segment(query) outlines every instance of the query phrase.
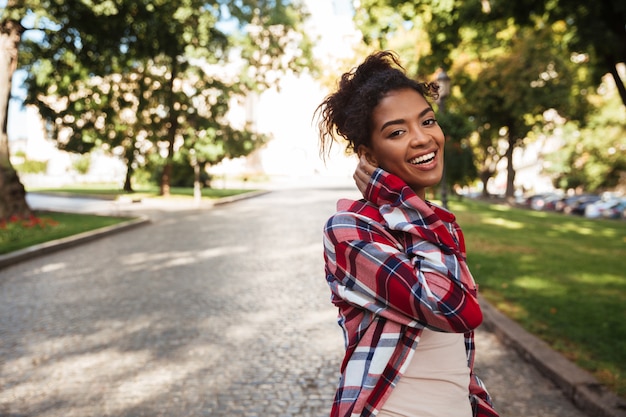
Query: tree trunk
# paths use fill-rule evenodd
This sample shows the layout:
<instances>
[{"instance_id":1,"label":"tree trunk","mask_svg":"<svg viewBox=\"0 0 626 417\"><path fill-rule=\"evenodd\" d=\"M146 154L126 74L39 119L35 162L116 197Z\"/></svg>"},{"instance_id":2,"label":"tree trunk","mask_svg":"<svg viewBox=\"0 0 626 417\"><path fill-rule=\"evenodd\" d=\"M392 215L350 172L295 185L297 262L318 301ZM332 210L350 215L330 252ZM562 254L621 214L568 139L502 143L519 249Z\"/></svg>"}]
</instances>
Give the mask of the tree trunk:
<instances>
[{"instance_id":1,"label":"tree trunk","mask_svg":"<svg viewBox=\"0 0 626 417\"><path fill-rule=\"evenodd\" d=\"M200 165L194 153L191 163L192 163L194 174L194 184L193 189L194 201L199 205L201 201L202 196L201 191L201 180Z\"/></svg>"},{"instance_id":2,"label":"tree trunk","mask_svg":"<svg viewBox=\"0 0 626 417\"><path fill-rule=\"evenodd\" d=\"M174 147L176 135L178 128L178 121L175 107L176 97L175 99L174 89L175 82L177 75L177 68L176 59L175 57L171 59L172 66L171 73L171 77L169 81L169 98L168 96L169 104L168 145L168 153L165 165L162 174L161 181L160 194L163 196L170 196L170 187L172 171L173 167Z\"/></svg>"},{"instance_id":3,"label":"tree trunk","mask_svg":"<svg viewBox=\"0 0 626 417\"><path fill-rule=\"evenodd\" d=\"M135 160L135 146L134 139L132 143L125 151L125 155L127 170L124 184L123 189L125 192L132 193L134 192L131 181L134 170L133 168L133 164Z\"/></svg>"},{"instance_id":4,"label":"tree trunk","mask_svg":"<svg viewBox=\"0 0 626 417\"><path fill-rule=\"evenodd\" d=\"M493 174L491 170L487 169L484 170L480 172L480 179L483 184L482 195L483 199L489 197L489 192L487 188L487 185L489 180L492 176Z\"/></svg>"},{"instance_id":5,"label":"tree trunk","mask_svg":"<svg viewBox=\"0 0 626 417\"><path fill-rule=\"evenodd\" d=\"M508 148L506 152L507 164L507 181L505 195L506 199L510 201L514 200L515 189L514 185L515 181L515 171L513 161L513 153L517 140L516 133L512 123L508 127Z\"/></svg>"},{"instance_id":6,"label":"tree trunk","mask_svg":"<svg viewBox=\"0 0 626 417\"><path fill-rule=\"evenodd\" d=\"M31 211L26 201L26 195L24 187L10 161L8 137L8 112L11 93L12 77L17 67L18 48L24 28L19 22L12 20L0 21L0 219L7 219L13 216L24 217L31 215Z\"/></svg>"},{"instance_id":7,"label":"tree trunk","mask_svg":"<svg viewBox=\"0 0 626 417\"><path fill-rule=\"evenodd\" d=\"M133 193L134 191L132 188L132 182L131 184L132 174L132 168L130 163L128 163L127 166L127 171L123 187L123 191L130 193Z\"/></svg>"},{"instance_id":8,"label":"tree trunk","mask_svg":"<svg viewBox=\"0 0 626 417\"><path fill-rule=\"evenodd\" d=\"M609 62L609 69L612 76L615 82L617 90L624 105L626 106L626 88L622 79L621 78L617 69L616 63L609 59L606 60Z\"/></svg>"}]
</instances>

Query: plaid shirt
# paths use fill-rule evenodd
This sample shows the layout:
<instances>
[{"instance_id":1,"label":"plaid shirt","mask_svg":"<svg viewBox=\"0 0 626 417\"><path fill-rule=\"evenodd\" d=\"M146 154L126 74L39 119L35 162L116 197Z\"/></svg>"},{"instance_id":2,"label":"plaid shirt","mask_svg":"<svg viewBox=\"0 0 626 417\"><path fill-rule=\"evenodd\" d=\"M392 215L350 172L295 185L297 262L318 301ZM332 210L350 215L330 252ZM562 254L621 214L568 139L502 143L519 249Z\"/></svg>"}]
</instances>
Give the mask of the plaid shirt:
<instances>
[{"instance_id":1,"label":"plaid shirt","mask_svg":"<svg viewBox=\"0 0 626 417\"><path fill-rule=\"evenodd\" d=\"M445 332L464 333L468 364L471 375L468 396L475 416L496 417L490 398L482 383L473 373L474 353L474 330L482 321L482 314L477 299L477 289L466 262L463 235L452 213L422 200L398 177L377 168L366 190L366 201L339 200L337 213L328 220L324 232L324 243L327 280L332 292L332 301L339 309L339 323L344 333L346 353L341 369L341 376L330 417L375 416L405 370L415 350L424 327Z\"/></svg>"}]
</instances>

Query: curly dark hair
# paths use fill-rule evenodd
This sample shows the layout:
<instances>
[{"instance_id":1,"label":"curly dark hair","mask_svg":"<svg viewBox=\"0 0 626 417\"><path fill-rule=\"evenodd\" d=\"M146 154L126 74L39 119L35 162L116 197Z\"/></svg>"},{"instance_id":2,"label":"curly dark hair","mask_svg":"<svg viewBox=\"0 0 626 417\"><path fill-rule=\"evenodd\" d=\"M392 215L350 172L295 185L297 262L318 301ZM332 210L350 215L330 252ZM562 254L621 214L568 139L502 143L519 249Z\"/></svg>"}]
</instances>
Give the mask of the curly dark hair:
<instances>
[{"instance_id":1,"label":"curly dark hair","mask_svg":"<svg viewBox=\"0 0 626 417\"><path fill-rule=\"evenodd\" d=\"M428 83L418 82L408 77L396 54L391 51L379 51L370 55L356 68L349 72L343 74L339 81L337 90L325 98L315 111L315 115L321 118L318 124L320 145L320 154L325 158L334 142L340 142L339 137L347 140L347 149L355 153L360 145L370 146L372 129L372 113L381 100L389 92L407 88L413 89L426 98L436 99L439 86L434 82Z\"/></svg>"}]
</instances>

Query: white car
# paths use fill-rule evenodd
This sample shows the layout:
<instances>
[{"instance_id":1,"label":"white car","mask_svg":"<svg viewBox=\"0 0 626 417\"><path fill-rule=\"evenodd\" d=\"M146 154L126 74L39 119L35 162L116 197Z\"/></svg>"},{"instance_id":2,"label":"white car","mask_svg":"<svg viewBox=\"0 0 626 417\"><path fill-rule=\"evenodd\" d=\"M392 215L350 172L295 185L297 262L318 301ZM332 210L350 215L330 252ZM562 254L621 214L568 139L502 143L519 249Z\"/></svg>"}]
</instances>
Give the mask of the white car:
<instances>
[{"instance_id":1,"label":"white car","mask_svg":"<svg viewBox=\"0 0 626 417\"><path fill-rule=\"evenodd\" d=\"M615 205L615 199L611 199L607 201L601 200L594 203L588 204L585 208L584 214L586 218L598 218L603 216L603 211Z\"/></svg>"}]
</instances>

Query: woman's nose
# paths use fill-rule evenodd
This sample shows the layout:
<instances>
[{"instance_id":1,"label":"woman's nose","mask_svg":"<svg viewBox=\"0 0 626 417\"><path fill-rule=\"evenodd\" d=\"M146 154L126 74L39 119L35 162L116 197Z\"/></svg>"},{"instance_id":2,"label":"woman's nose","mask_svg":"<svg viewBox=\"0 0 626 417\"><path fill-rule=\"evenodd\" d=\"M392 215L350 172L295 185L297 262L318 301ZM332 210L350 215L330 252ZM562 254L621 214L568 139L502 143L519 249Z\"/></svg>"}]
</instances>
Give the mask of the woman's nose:
<instances>
[{"instance_id":1,"label":"woman's nose","mask_svg":"<svg viewBox=\"0 0 626 417\"><path fill-rule=\"evenodd\" d=\"M428 132L426 132L418 127L412 129L412 133L410 141L411 146L420 146L428 143L431 139L431 137Z\"/></svg>"}]
</instances>

